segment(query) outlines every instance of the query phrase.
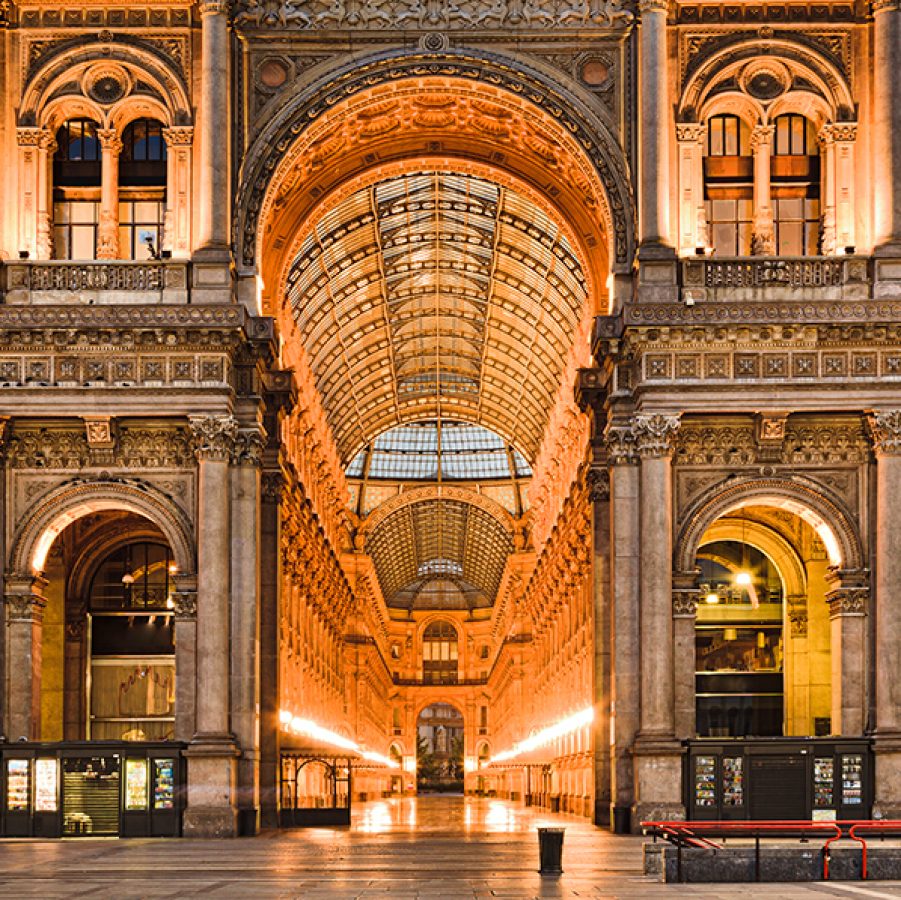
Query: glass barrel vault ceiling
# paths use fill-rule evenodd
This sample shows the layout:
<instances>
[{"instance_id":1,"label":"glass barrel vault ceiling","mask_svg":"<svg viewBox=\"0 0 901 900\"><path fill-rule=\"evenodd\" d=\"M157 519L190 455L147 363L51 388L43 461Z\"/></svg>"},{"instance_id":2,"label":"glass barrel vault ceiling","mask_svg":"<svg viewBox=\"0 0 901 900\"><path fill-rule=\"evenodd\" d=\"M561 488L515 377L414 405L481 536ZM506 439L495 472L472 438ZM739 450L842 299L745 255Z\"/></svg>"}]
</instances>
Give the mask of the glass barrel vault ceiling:
<instances>
[{"instance_id":1,"label":"glass barrel vault ceiling","mask_svg":"<svg viewBox=\"0 0 901 900\"><path fill-rule=\"evenodd\" d=\"M346 471L349 478L404 480L487 480L531 477L531 470L522 454L507 444L502 437L483 427L467 423L430 421L400 425L380 435L353 459Z\"/></svg>"},{"instance_id":2,"label":"glass barrel vault ceiling","mask_svg":"<svg viewBox=\"0 0 901 900\"><path fill-rule=\"evenodd\" d=\"M443 171L424 171L390 178L343 198L304 235L287 277L287 295L344 464L393 425L428 419L450 419L486 425L532 462L541 442L569 349L587 298L586 280L574 251L560 226L523 194L480 177Z\"/></svg>"}]
</instances>

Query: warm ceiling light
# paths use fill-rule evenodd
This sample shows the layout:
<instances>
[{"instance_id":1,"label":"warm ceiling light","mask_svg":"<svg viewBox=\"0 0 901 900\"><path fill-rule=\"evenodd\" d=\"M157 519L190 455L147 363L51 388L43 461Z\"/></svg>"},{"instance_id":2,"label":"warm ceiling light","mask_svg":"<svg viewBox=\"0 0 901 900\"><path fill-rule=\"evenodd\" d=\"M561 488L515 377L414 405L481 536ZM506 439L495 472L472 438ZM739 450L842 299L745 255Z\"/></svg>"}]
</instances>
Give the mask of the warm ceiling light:
<instances>
[{"instance_id":1,"label":"warm ceiling light","mask_svg":"<svg viewBox=\"0 0 901 900\"><path fill-rule=\"evenodd\" d=\"M123 575L121 580L123 584L129 586L135 583L135 577L131 573L127 573Z\"/></svg>"},{"instance_id":2,"label":"warm ceiling light","mask_svg":"<svg viewBox=\"0 0 901 900\"><path fill-rule=\"evenodd\" d=\"M735 579L736 584L747 587L752 584L752 579L750 573L745 571L741 571L736 574Z\"/></svg>"},{"instance_id":3,"label":"warm ceiling light","mask_svg":"<svg viewBox=\"0 0 901 900\"><path fill-rule=\"evenodd\" d=\"M719 603L720 599L719 595L715 592L709 592L705 597L705 601L707 604L714 605Z\"/></svg>"}]
</instances>

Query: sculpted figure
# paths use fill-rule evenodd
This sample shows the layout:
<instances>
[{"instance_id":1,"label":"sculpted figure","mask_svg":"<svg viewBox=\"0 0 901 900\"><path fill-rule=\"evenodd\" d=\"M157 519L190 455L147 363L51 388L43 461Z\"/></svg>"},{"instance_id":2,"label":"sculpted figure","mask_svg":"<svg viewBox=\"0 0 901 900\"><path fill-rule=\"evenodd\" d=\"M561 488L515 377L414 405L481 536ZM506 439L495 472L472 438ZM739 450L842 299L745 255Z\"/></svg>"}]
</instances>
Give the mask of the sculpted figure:
<instances>
[{"instance_id":1,"label":"sculpted figure","mask_svg":"<svg viewBox=\"0 0 901 900\"><path fill-rule=\"evenodd\" d=\"M624 24L632 20L633 14L623 7L622 0L583 0L560 14L559 24L574 22L583 25L614 26L620 24Z\"/></svg>"}]
</instances>

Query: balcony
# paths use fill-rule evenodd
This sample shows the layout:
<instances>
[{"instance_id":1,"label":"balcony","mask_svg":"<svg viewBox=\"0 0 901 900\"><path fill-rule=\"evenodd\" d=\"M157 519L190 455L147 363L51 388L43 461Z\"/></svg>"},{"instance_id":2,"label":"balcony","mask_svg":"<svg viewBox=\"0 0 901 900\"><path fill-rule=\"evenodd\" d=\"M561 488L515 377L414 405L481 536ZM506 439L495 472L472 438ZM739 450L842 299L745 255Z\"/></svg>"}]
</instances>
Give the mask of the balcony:
<instances>
[{"instance_id":1,"label":"balcony","mask_svg":"<svg viewBox=\"0 0 901 900\"><path fill-rule=\"evenodd\" d=\"M689 305L699 302L785 301L820 301L865 300L871 296L872 273L870 259L858 256L838 256L834 257L796 257L688 258L681 260L680 293L682 301Z\"/></svg>"},{"instance_id":2,"label":"balcony","mask_svg":"<svg viewBox=\"0 0 901 900\"><path fill-rule=\"evenodd\" d=\"M0 268L0 287L3 303L10 305L111 305L184 304L189 301L189 264L186 260L118 261L16 261L5 261Z\"/></svg>"}]
</instances>

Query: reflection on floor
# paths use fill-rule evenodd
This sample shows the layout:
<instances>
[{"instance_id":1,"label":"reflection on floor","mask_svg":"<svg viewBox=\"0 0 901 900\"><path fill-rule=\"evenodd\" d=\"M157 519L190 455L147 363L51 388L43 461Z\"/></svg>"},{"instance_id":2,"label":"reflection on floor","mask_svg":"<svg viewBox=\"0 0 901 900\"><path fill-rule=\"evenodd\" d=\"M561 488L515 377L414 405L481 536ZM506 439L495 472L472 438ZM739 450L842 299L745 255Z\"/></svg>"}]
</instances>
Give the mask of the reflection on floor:
<instances>
[{"instance_id":1,"label":"reflection on floor","mask_svg":"<svg viewBox=\"0 0 901 900\"><path fill-rule=\"evenodd\" d=\"M0 840L0 897L56 899L75 897L156 900L194 896L206 898L329 900L467 900L555 898L608 898L612 900L756 900L764 896L758 885L658 885L642 877L642 838L616 837L574 816L556 815L499 800L426 795L420 798L377 801L355 805L351 827L270 832L257 838L231 841L74 839L59 841ZM870 896L901 900L900 885L872 882L853 895L840 885L768 885L765 896L787 900ZM540 877L535 828L545 824L566 827L562 877Z\"/></svg>"}]
</instances>

